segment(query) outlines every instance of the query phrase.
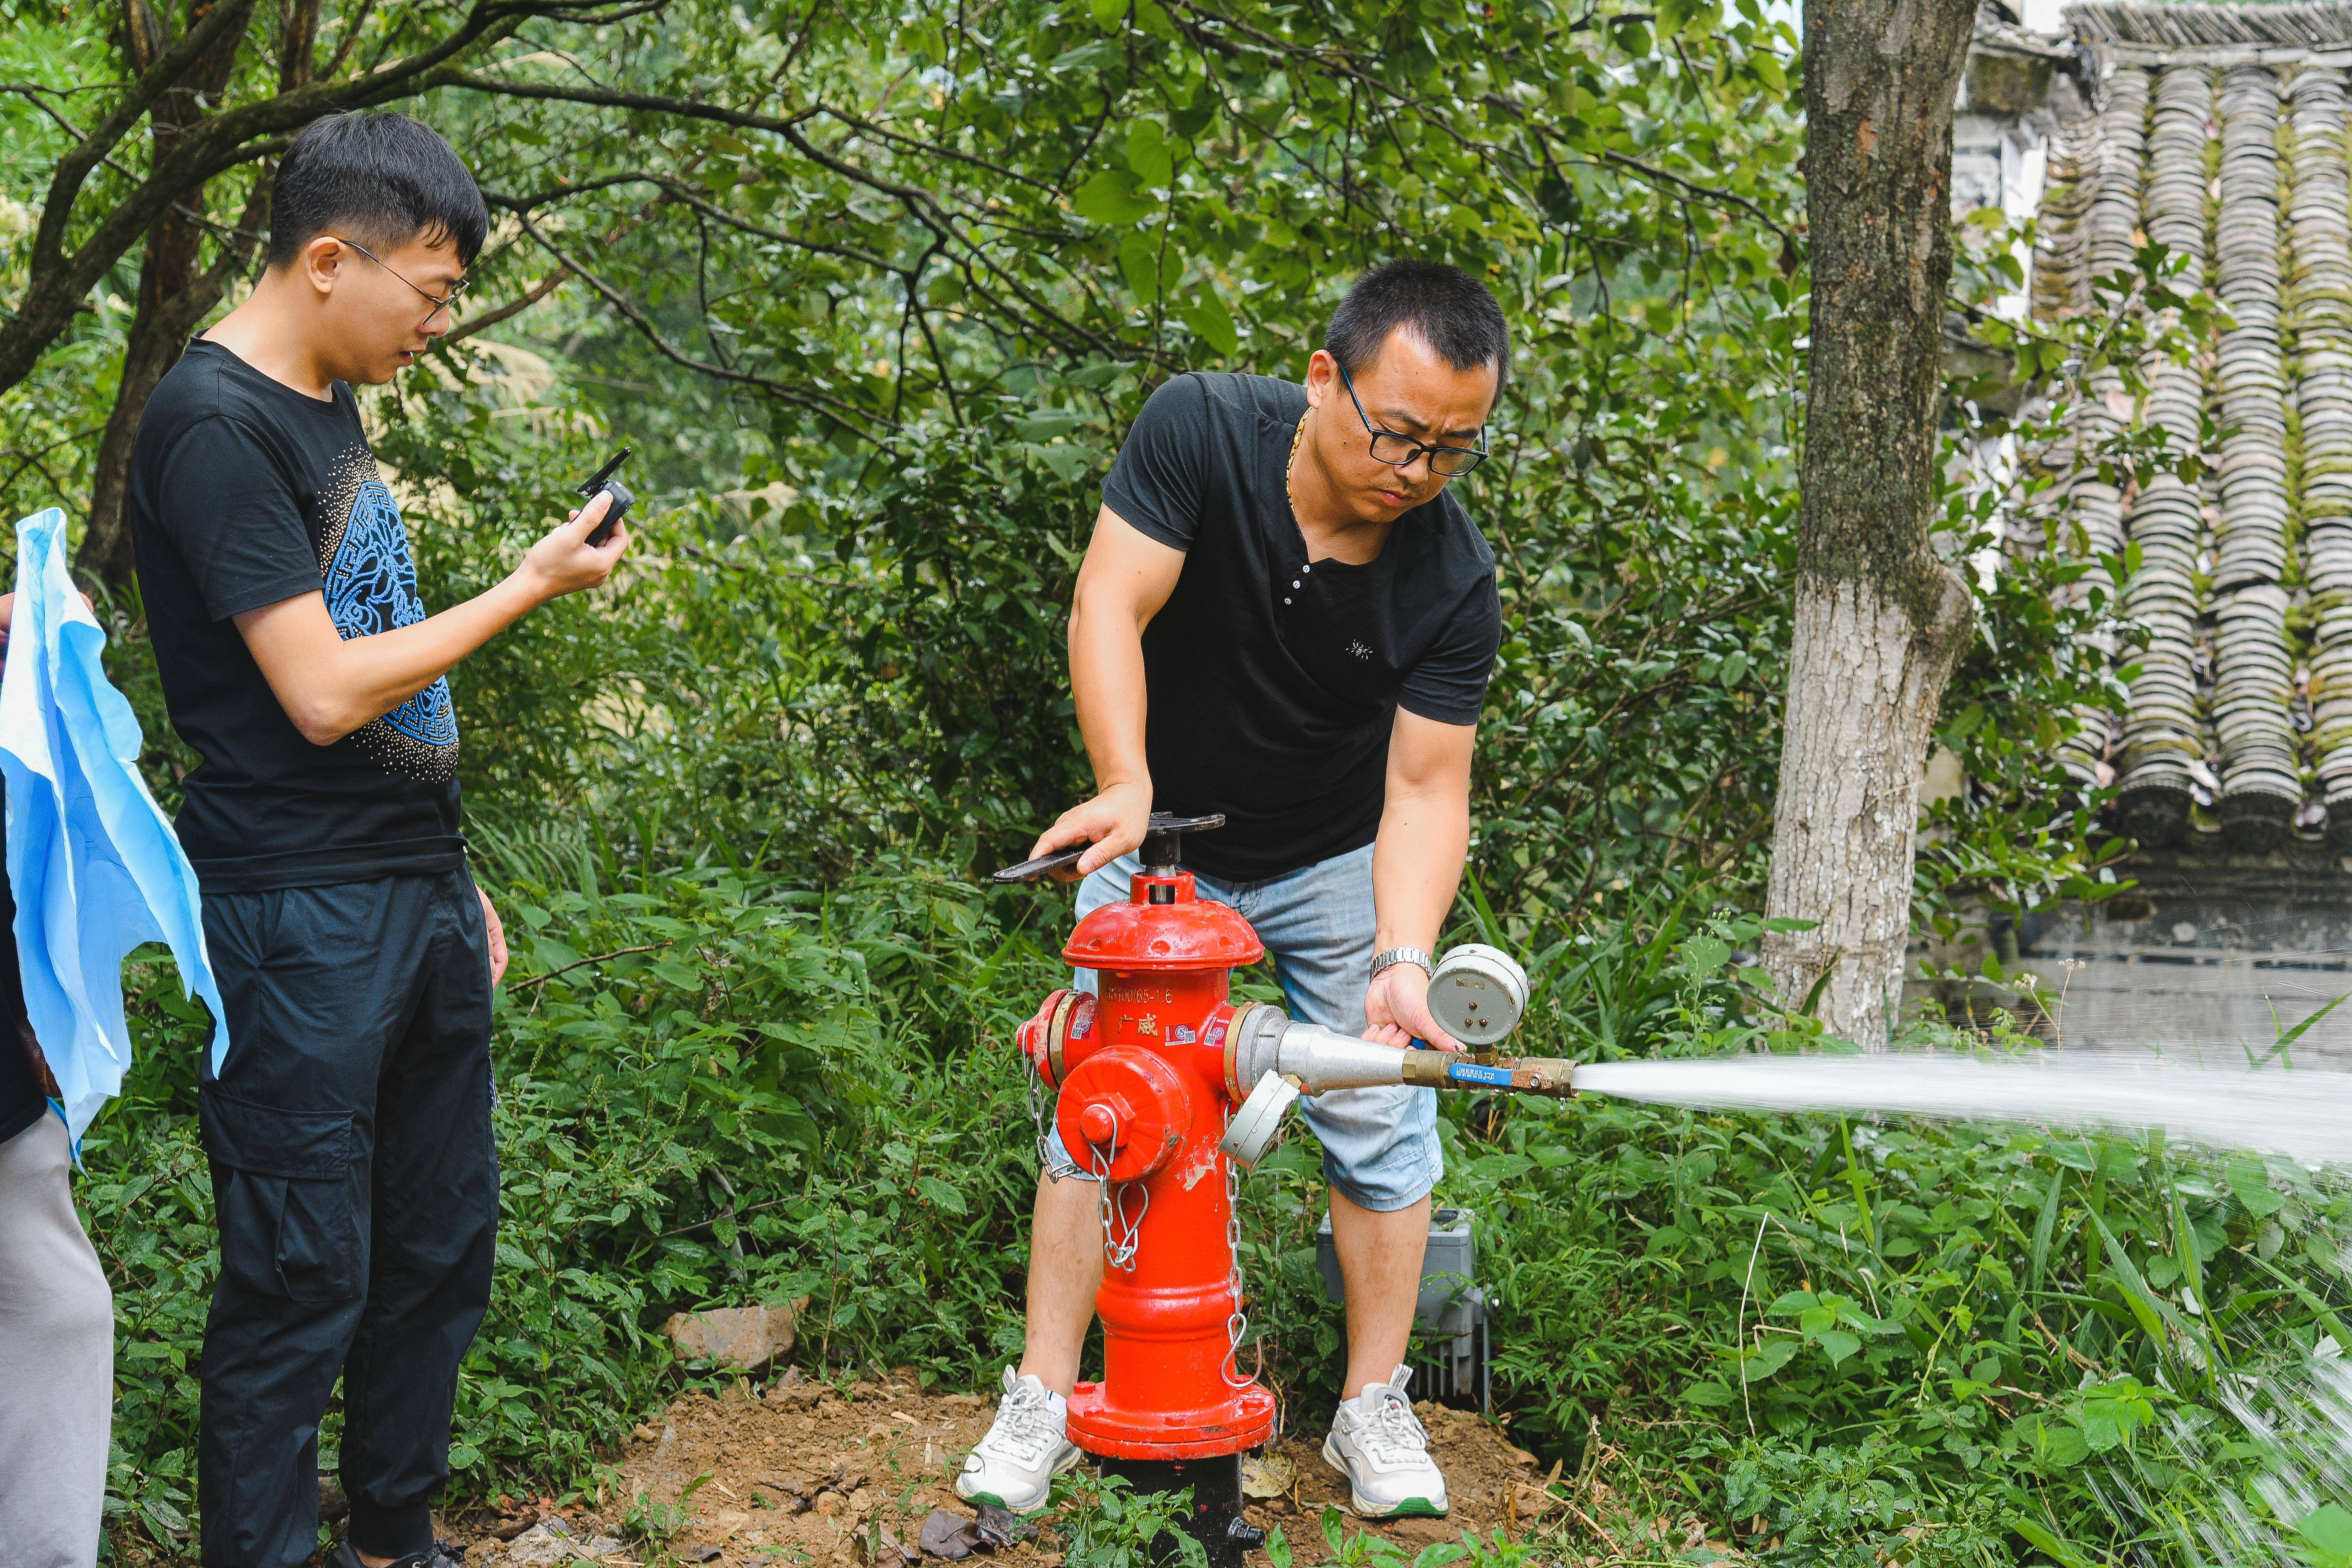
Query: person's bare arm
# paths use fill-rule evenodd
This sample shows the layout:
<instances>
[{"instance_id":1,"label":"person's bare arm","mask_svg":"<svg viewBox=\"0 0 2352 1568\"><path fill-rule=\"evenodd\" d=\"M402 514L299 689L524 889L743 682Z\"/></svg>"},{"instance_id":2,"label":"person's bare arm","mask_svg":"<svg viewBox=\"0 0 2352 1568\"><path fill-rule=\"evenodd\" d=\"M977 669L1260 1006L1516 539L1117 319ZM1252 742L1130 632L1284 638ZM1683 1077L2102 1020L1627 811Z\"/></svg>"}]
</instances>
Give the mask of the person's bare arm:
<instances>
[{"instance_id":1,"label":"person's bare arm","mask_svg":"<svg viewBox=\"0 0 2352 1568\"><path fill-rule=\"evenodd\" d=\"M1443 723L1399 709L1390 743L1383 812L1376 838L1372 868L1377 925L1375 952L1404 945L1433 952L1459 887L1470 837L1469 799L1475 726ZM1393 964L1373 982L1367 999L1368 1038L1401 1047L1416 1037L1444 1050L1462 1048L1430 1016L1426 1004L1429 975L1413 964Z\"/></svg>"},{"instance_id":2,"label":"person's bare arm","mask_svg":"<svg viewBox=\"0 0 2352 1568\"><path fill-rule=\"evenodd\" d=\"M345 640L332 623L321 593L314 592L236 615L235 623L280 705L304 738L318 745L329 745L396 707L445 674L499 632L541 603L605 582L630 538L625 523L601 548L584 542L609 507L609 497L601 495L535 544L513 574L480 595L406 627Z\"/></svg>"},{"instance_id":3,"label":"person's bare arm","mask_svg":"<svg viewBox=\"0 0 2352 1568\"><path fill-rule=\"evenodd\" d=\"M1093 845L1068 876L1083 877L1140 845L1148 823L1153 797L1145 745L1148 706L1141 640L1144 630L1173 591L1183 566L1184 552L1151 539L1104 507L1080 570L1067 636L1072 682L1079 724L1097 780L1097 795L1063 814L1037 840L1031 857L1041 857L1082 842Z\"/></svg>"}]
</instances>

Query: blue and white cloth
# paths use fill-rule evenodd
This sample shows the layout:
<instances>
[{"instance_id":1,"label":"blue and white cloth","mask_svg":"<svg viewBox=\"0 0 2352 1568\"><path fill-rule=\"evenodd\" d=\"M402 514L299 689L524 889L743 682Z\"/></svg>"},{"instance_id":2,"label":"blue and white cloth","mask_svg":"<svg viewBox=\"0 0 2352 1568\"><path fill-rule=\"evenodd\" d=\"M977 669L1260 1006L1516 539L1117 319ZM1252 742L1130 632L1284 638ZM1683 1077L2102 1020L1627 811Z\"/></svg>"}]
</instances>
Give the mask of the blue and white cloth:
<instances>
[{"instance_id":1,"label":"blue and white cloth","mask_svg":"<svg viewBox=\"0 0 2352 1568\"><path fill-rule=\"evenodd\" d=\"M216 1073L227 1050L226 1014L206 952L197 878L137 767L143 737L129 702L106 679L100 655L107 639L69 575L63 511L49 508L19 522L17 574L5 676L0 676L0 768L6 788L6 872L16 905L15 931L28 1017L62 1095L53 1105L77 1142L106 1100L118 1092L132 1056L121 985L121 961L133 948L156 940L169 944L188 993L204 998L216 1021L210 1049Z\"/></svg>"}]
</instances>

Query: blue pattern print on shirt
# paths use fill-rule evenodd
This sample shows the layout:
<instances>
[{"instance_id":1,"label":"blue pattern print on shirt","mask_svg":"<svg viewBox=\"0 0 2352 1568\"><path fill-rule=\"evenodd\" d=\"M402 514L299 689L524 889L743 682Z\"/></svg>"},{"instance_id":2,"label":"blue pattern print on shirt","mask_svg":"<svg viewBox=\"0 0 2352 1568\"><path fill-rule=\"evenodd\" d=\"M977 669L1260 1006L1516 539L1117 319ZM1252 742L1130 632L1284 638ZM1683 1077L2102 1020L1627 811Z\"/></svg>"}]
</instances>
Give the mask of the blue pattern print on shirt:
<instances>
[{"instance_id":1,"label":"blue pattern print on shirt","mask_svg":"<svg viewBox=\"0 0 2352 1568\"><path fill-rule=\"evenodd\" d=\"M382 479L371 477L357 486L340 537L331 541L332 554L324 573L325 598L331 619L343 639L374 635L418 623L427 617L417 591L415 572L398 504ZM415 777L446 777L453 766L457 728L449 687L443 678L359 731L357 736L389 766Z\"/></svg>"}]
</instances>

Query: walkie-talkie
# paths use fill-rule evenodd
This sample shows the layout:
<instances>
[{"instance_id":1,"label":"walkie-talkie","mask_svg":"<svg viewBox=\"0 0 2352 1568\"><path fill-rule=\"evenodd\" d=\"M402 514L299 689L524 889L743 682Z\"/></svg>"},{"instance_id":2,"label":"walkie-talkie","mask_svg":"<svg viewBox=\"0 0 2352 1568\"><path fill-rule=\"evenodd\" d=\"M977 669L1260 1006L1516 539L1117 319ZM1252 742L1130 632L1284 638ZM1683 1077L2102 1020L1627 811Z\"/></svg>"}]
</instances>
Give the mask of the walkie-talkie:
<instances>
[{"instance_id":1,"label":"walkie-talkie","mask_svg":"<svg viewBox=\"0 0 2352 1568\"><path fill-rule=\"evenodd\" d=\"M604 544L634 502L634 494L614 476L631 454L632 448L625 446L614 455L589 479L577 488L577 493L591 501L600 493L609 493L612 499L606 514L584 542L592 547L600 547Z\"/></svg>"}]
</instances>

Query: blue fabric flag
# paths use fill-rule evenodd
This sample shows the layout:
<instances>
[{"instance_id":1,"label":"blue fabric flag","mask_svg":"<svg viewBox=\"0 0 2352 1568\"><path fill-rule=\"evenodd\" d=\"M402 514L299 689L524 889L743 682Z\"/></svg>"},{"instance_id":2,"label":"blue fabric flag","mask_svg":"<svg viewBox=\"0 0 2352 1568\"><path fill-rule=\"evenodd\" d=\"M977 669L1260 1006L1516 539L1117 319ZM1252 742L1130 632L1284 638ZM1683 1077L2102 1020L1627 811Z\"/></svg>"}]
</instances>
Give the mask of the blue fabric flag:
<instances>
[{"instance_id":1,"label":"blue fabric flag","mask_svg":"<svg viewBox=\"0 0 2352 1568\"><path fill-rule=\"evenodd\" d=\"M19 522L16 598L0 689L0 765L6 789L6 872L16 903L15 931L29 1020L62 1095L56 1108L76 1142L107 1100L118 1092L132 1056L121 987L121 961L133 948L159 939L169 945L189 994L203 996L216 1021L211 1049L216 1073L228 1047L225 1012L205 948L198 882L172 827L137 770L143 738L129 701L106 679L100 654L107 638L70 578L64 513L53 507Z\"/></svg>"}]
</instances>

